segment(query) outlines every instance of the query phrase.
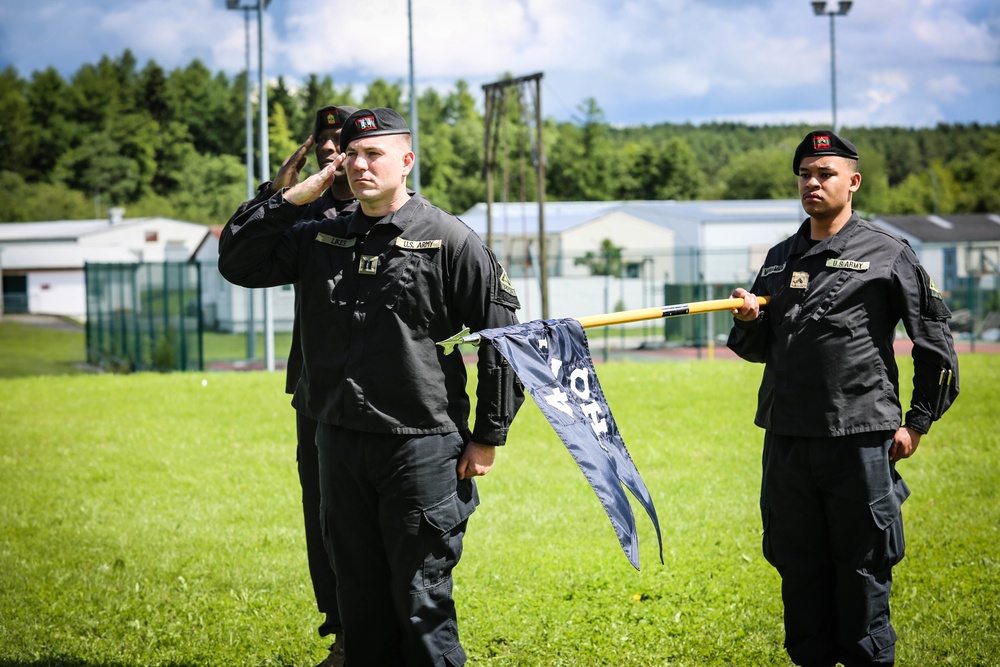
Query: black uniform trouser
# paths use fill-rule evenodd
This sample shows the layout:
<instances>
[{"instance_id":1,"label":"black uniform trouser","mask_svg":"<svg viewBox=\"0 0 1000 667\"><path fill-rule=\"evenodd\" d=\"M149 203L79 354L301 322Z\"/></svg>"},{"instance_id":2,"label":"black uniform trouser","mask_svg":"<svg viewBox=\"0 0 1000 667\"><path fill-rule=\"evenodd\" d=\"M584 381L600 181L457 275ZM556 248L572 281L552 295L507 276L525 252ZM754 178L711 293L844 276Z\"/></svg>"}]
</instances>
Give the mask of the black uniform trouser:
<instances>
[{"instance_id":1,"label":"black uniform trouser","mask_svg":"<svg viewBox=\"0 0 1000 667\"><path fill-rule=\"evenodd\" d=\"M339 606L343 623L347 663L353 667L447 667L463 665L467 659L459 641L451 572L460 559L467 521L479 501L473 480L458 480L456 466L465 443L461 433L419 436L366 433L320 423L317 432L321 479L323 528L337 566Z\"/></svg>"},{"instance_id":2,"label":"black uniform trouser","mask_svg":"<svg viewBox=\"0 0 1000 667\"><path fill-rule=\"evenodd\" d=\"M761 499L764 556L781 574L786 650L796 665L827 667L839 661L848 666L894 664L896 635L890 621L891 568L904 556L904 539L900 508L910 491L887 458L892 432L875 432L828 438L797 438L766 433L764 442Z\"/></svg>"},{"instance_id":3,"label":"black uniform trouser","mask_svg":"<svg viewBox=\"0 0 1000 667\"><path fill-rule=\"evenodd\" d=\"M318 610L328 616L319 629L320 636L339 633L342 628L337 604L336 591L337 581L331 558L324 542L321 527L318 451L315 439L317 422L296 411L297 443L297 465L302 494L302 501L308 564L311 579Z\"/></svg>"}]
</instances>

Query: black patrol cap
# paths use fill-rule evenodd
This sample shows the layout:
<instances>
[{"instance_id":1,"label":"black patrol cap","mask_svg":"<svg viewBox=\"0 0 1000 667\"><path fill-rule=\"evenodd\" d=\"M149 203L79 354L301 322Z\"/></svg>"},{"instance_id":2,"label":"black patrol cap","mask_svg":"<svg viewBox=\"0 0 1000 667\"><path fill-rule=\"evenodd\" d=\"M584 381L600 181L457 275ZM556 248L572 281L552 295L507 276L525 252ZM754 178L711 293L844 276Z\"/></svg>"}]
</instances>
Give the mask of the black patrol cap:
<instances>
[{"instance_id":1,"label":"black patrol cap","mask_svg":"<svg viewBox=\"0 0 1000 667\"><path fill-rule=\"evenodd\" d=\"M315 140L321 132L328 129L341 127L346 119L352 114L357 111L357 108L350 106L337 106L331 105L320 108L316 113L313 136Z\"/></svg>"},{"instance_id":2,"label":"black patrol cap","mask_svg":"<svg viewBox=\"0 0 1000 667\"><path fill-rule=\"evenodd\" d=\"M410 134L410 130L401 115L390 108L376 108L374 109L361 109L354 112L344 123L341 136L341 150L345 151L351 142L357 139L370 136L398 134Z\"/></svg>"},{"instance_id":3,"label":"black patrol cap","mask_svg":"<svg viewBox=\"0 0 1000 667\"><path fill-rule=\"evenodd\" d=\"M831 130L814 130L808 134L796 148L793 159L793 172L798 176L800 163L804 158L827 155L838 156L858 160L859 156L855 146L849 141L838 136Z\"/></svg>"}]
</instances>

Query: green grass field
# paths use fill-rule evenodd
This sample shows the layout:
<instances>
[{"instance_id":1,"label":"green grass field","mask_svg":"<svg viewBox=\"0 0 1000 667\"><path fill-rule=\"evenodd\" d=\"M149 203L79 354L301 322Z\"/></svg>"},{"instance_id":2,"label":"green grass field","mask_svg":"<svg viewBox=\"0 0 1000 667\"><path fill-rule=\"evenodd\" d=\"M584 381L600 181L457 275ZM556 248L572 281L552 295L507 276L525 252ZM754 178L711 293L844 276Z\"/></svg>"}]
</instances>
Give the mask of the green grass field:
<instances>
[{"instance_id":1,"label":"green grass field","mask_svg":"<svg viewBox=\"0 0 1000 667\"><path fill-rule=\"evenodd\" d=\"M51 375L34 361L35 377L17 377L6 323L0 327L0 606L0 667L313 665L324 655L306 567L294 453L294 421L281 373ZM635 572L621 551L603 510L565 449L533 405L525 405L492 473L479 481L483 503L471 519L464 557L455 574L462 638L472 665L491 666L784 666L778 577L761 557L758 496L761 432L751 424L760 367L740 362L602 363L597 370L621 430L655 501L663 531L665 564L658 563L654 529L636 503L643 570ZM914 492L904 506L908 556L895 571L893 618L900 636L897 665L1000 666L1000 356L962 356L962 396L900 470Z\"/></svg>"}]
</instances>

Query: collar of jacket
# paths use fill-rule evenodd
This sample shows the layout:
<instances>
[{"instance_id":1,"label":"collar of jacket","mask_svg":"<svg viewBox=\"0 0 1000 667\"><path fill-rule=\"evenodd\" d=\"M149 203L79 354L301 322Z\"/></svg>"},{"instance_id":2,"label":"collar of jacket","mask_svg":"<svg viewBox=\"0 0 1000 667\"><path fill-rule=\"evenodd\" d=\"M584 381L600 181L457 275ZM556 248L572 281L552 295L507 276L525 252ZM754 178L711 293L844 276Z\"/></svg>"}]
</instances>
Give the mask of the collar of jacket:
<instances>
[{"instance_id":1,"label":"collar of jacket","mask_svg":"<svg viewBox=\"0 0 1000 667\"><path fill-rule=\"evenodd\" d=\"M394 226L401 232L405 230L417 211L428 201L421 195L410 192L411 197L401 208L378 219L374 225L381 225L390 224ZM364 214L360 205L352 212L348 225L348 237L358 237L366 235L370 230L360 221L359 216Z\"/></svg>"},{"instance_id":2,"label":"collar of jacket","mask_svg":"<svg viewBox=\"0 0 1000 667\"><path fill-rule=\"evenodd\" d=\"M810 221L807 217L796 234L791 253L793 255L809 256L828 251L839 256L846 247L851 237L855 234L859 227L860 217L855 210L850 218L838 232L831 236L810 247Z\"/></svg>"}]
</instances>

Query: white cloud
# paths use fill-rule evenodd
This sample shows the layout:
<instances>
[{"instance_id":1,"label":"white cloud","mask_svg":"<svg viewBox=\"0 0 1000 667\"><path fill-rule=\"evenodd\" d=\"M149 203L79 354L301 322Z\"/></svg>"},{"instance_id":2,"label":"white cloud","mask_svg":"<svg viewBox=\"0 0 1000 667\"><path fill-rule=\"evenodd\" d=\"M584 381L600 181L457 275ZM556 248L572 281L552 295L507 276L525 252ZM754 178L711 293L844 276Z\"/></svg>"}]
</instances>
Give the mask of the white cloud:
<instances>
[{"instance_id":1,"label":"white cloud","mask_svg":"<svg viewBox=\"0 0 1000 667\"><path fill-rule=\"evenodd\" d=\"M931 79L927 81L926 87L931 96L942 101L953 101L964 96L969 92L968 89L962 82L956 74L946 74L943 76Z\"/></svg>"},{"instance_id":2,"label":"white cloud","mask_svg":"<svg viewBox=\"0 0 1000 667\"><path fill-rule=\"evenodd\" d=\"M508 72L517 76L542 71L545 113L568 119L584 98L595 97L612 124L740 118L782 121L830 115L829 21L813 15L807 2L699 0L411 0L418 89L466 80L477 95L481 84ZM838 116L868 124L933 114L988 123L1000 121L1000 4L993 0L882 0L855 4L848 16L836 18ZM241 13L227 10L220 0L36 0L30 3L0 2L0 68L12 63L24 75L53 64L67 77L82 65L130 48L141 63L153 58L166 69L184 66L197 56L212 70L235 74L244 68L244 27ZM266 65L269 76L284 75L287 81L301 80L308 74L333 75L337 85L351 84L358 91L374 78L407 82L409 66L407 3L402 0L368 0L364 5L312 0L274 0L265 14ZM251 38L256 70L256 24Z\"/></svg>"},{"instance_id":3,"label":"white cloud","mask_svg":"<svg viewBox=\"0 0 1000 667\"><path fill-rule=\"evenodd\" d=\"M984 22L973 22L948 8L915 20L912 28L920 49L927 49L929 55L938 58L984 63L995 63L1000 53L1000 39L995 35L990 34L989 26Z\"/></svg>"}]
</instances>

